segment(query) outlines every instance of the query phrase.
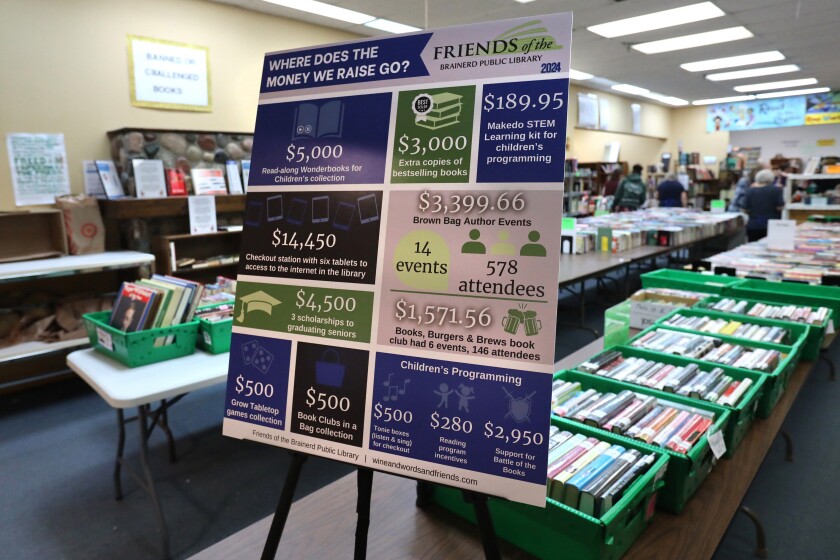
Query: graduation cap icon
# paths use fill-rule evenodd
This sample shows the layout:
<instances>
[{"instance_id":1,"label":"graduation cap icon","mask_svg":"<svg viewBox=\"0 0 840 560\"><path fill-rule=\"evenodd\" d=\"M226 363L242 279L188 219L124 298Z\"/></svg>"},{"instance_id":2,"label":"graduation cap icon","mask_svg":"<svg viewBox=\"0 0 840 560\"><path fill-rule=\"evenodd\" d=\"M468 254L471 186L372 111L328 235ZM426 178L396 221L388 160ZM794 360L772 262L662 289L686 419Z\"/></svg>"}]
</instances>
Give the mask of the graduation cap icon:
<instances>
[{"instance_id":1,"label":"graduation cap icon","mask_svg":"<svg viewBox=\"0 0 840 560\"><path fill-rule=\"evenodd\" d=\"M270 317L273 307L283 302L260 290L251 294L239 298L243 305L241 309L240 314L237 318L237 322L243 322L246 314L252 311L261 311L267 313Z\"/></svg>"}]
</instances>

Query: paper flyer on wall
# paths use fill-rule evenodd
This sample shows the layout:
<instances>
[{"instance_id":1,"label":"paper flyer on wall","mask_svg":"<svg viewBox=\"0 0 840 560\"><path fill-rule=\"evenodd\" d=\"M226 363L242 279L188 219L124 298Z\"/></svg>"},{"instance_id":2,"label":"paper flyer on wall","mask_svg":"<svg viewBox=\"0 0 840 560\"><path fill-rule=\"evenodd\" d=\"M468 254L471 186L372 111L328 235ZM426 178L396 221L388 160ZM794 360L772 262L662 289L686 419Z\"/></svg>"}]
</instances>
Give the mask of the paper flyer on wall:
<instances>
[{"instance_id":1,"label":"paper flyer on wall","mask_svg":"<svg viewBox=\"0 0 840 560\"><path fill-rule=\"evenodd\" d=\"M550 402L554 355L562 207L572 14L553 14L266 54L249 177L243 167L247 192L223 433L380 470L544 506Z\"/></svg>"},{"instance_id":2,"label":"paper flyer on wall","mask_svg":"<svg viewBox=\"0 0 840 560\"><path fill-rule=\"evenodd\" d=\"M53 204L57 196L70 194L70 184L67 166L67 161L63 134L37 134L16 133L7 135L7 146L15 203L18 206Z\"/></svg>"}]
</instances>

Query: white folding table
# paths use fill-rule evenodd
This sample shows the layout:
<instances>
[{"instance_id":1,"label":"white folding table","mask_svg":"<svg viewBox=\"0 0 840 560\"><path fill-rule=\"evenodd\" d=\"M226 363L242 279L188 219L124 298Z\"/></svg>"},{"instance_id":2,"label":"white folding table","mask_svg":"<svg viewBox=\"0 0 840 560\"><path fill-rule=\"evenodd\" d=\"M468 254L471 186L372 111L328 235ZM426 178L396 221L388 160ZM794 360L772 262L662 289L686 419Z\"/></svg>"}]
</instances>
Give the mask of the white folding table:
<instances>
[{"instance_id":1,"label":"white folding table","mask_svg":"<svg viewBox=\"0 0 840 560\"><path fill-rule=\"evenodd\" d=\"M122 499L121 470L123 466L150 495L154 506L161 538L163 556L169 558L169 536L164 516L156 491L148 460L148 439L156 426L160 427L167 437L171 462L176 460L174 439L168 425L167 410L189 392L225 382L228 368L228 353L212 355L199 350L189 356L134 368L127 367L91 348L73 352L67 356L68 367L74 371L92 387L117 413L119 435L114 474L114 481L117 501ZM140 434L140 457L142 476L133 470L124 460L125 424L138 419ZM136 407L139 415L126 419L123 410ZM161 402L155 409L151 405L157 401Z\"/></svg>"}]
</instances>

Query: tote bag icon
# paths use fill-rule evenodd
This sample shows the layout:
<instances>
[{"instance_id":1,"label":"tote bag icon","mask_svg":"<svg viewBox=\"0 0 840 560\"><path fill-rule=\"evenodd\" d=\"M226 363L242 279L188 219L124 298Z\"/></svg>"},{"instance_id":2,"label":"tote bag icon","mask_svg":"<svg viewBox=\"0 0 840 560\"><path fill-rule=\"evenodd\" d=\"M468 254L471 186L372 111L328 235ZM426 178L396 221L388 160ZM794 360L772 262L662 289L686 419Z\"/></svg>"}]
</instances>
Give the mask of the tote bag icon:
<instances>
[{"instance_id":1,"label":"tote bag icon","mask_svg":"<svg viewBox=\"0 0 840 560\"><path fill-rule=\"evenodd\" d=\"M333 349L328 349L323 352L320 360L315 363L315 370L316 382L320 385L334 387L341 387L343 383L346 367L340 363L340 358L338 352Z\"/></svg>"}]
</instances>

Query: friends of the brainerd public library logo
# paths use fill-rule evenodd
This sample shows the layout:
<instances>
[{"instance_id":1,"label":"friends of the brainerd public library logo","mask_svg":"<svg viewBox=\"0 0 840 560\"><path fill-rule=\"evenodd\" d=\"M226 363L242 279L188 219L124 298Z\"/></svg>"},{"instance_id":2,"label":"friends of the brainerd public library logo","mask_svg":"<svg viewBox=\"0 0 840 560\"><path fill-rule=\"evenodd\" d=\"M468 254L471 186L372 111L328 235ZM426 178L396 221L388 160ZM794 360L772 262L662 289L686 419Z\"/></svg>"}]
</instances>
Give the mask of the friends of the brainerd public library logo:
<instances>
[{"instance_id":1,"label":"friends of the brainerd public library logo","mask_svg":"<svg viewBox=\"0 0 840 560\"><path fill-rule=\"evenodd\" d=\"M478 56L488 56L520 54L527 54L538 51L558 50L563 48L548 32L541 20L534 20L514 27L501 34L494 39L483 42L474 42L434 46L434 60L443 59L462 58Z\"/></svg>"}]
</instances>

